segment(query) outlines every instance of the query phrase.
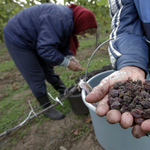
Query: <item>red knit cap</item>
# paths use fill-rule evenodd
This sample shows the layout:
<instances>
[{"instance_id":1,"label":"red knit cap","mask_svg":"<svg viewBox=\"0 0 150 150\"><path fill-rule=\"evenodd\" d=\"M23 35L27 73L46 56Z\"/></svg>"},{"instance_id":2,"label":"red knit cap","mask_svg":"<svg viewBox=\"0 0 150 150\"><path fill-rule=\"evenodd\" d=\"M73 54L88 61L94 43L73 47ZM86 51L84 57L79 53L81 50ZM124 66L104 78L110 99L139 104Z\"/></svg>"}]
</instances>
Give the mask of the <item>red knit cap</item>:
<instances>
[{"instance_id":1,"label":"red knit cap","mask_svg":"<svg viewBox=\"0 0 150 150\"><path fill-rule=\"evenodd\" d=\"M75 56L76 54L76 52L79 46L79 43L77 37L73 34L78 34L78 33L87 29L96 27L97 29L97 24L94 13L91 11L79 5L70 4L72 5L69 6L67 6L72 8L73 12L74 29L70 37L70 50Z\"/></svg>"}]
</instances>

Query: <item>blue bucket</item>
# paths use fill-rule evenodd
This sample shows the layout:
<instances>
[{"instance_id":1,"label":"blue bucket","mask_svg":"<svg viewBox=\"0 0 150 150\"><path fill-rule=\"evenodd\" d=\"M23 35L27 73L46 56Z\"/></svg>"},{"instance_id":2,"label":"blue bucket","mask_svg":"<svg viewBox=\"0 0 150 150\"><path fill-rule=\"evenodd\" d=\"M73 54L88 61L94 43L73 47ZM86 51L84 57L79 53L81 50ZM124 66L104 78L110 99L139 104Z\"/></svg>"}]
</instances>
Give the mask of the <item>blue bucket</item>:
<instances>
[{"instance_id":1,"label":"blue bucket","mask_svg":"<svg viewBox=\"0 0 150 150\"><path fill-rule=\"evenodd\" d=\"M132 131L132 127L131 127L127 129L123 129L119 124L120 123L114 124L110 124L107 122L105 117L100 117L95 113L96 107L91 104L86 102L85 100L86 94L84 89L82 89L81 95L83 101L88 108L90 113L94 129L96 137L98 141L103 148L107 150L149 150L150 148L150 139L147 137L146 136L139 139L134 138L131 132ZM102 79L113 73L113 70L109 70L96 75L87 81L91 86L93 88L99 84ZM148 80L149 78L149 74L147 78Z\"/></svg>"}]
</instances>

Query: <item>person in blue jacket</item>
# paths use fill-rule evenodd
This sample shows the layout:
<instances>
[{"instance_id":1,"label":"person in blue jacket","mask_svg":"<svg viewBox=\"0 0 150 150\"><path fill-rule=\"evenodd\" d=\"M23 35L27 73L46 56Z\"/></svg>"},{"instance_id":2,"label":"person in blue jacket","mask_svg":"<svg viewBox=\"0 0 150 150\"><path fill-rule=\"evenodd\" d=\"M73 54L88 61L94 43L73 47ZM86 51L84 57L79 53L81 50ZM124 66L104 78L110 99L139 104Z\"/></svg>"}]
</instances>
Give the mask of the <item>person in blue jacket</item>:
<instances>
[{"instance_id":1,"label":"person in blue jacket","mask_svg":"<svg viewBox=\"0 0 150 150\"><path fill-rule=\"evenodd\" d=\"M65 92L66 87L59 77L59 75L54 74L54 66L62 66L67 67L71 70L76 71L80 71L81 67L79 63L75 58L76 52L78 48L79 44L77 37L77 35L84 36L85 33L92 33L96 32L97 24L94 13L87 9L81 6L72 4L69 6L65 6L48 3L45 3L40 5L36 5L25 9L14 16L10 19L6 25L3 30L5 43L8 50L16 65L30 87L34 95L40 104L43 109L49 107L51 103L48 97L47 92L45 81L46 79L61 95ZM48 111L44 114L52 119L57 120L64 118L65 116L64 114L53 108Z\"/></svg>"},{"instance_id":2,"label":"person in blue jacket","mask_svg":"<svg viewBox=\"0 0 150 150\"><path fill-rule=\"evenodd\" d=\"M112 31L110 35L110 39L112 39L109 44L109 49L108 47L111 62L115 72L101 81L99 85L95 87L91 93L86 97L86 101L91 103L101 101L96 110L96 113L100 116L106 116L109 123L117 123L119 122L122 128L127 128L133 126L132 133L135 138L139 138L146 135L150 134L150 119L145 120L141 125L133 125L133 118L130 113L126 112L122 114L118 111L113 110L109 110L109 107L107 103L108 99L108 95L107 94L110 88L117 82L123 82L128 79L128 76L134 80L140 79L144 82L146 77L148 73L148 69L150 65L149 57L150 43L150 17L149 13L150 7L150 0L141 1L143 0L109 0L111 20L111 27Z\"/></svg>"}]
</instances>

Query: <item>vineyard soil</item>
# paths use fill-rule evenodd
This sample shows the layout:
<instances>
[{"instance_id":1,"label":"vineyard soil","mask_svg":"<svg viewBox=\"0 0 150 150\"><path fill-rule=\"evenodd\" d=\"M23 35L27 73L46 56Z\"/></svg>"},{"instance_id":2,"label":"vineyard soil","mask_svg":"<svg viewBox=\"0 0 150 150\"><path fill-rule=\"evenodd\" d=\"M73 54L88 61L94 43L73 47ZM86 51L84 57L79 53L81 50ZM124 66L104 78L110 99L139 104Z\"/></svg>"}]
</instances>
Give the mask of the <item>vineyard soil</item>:
<instances>
[{"instance_id":1,"label":"vineyard soil","mask_svg":"<svg viewBox=\"0 0 150 150\"><path fill-rule=\"evenodd\" d=\"M32 121L25 125L19 128L19 133L17 130L14 132L4 137L0 138L0 150L104 150L99 143L96 138L91 120L90 115L87 115L80 117L77 115L72 111L65 117L65 119L57 121L47 120L42 121L42 123L38 122ZM26 82L24 80L17 68L16 68L12 70L7 72L7 71L3 72L2 76L0 76L0 100L1 102L2 98L7 96L7 94L3 92L2 88L3 89L10 86L14 88L18 88ZM93 52L93 48L88 48L77 53L77 58L79 61L85 57L85 55L91 56L92 52ZM0 56L0 63L2 63L11 59L10 55L7 53L4 54L6 55ZM107 58L108 57L107 48L107 44L104 50L99 51L99 52L104 54ZM13 96L16 98L16 101L20 96L23 97L24 93L25 92L22 92ZM16 80L20 82L19 86L14 85ZM30 93L32 92L28 89L25 93ZM32 94L30 94L30 99L34 98ZM1 117L4 114L0 114ZM0 49L2 48L1 46Z\"/></svg>"}]
</instances>

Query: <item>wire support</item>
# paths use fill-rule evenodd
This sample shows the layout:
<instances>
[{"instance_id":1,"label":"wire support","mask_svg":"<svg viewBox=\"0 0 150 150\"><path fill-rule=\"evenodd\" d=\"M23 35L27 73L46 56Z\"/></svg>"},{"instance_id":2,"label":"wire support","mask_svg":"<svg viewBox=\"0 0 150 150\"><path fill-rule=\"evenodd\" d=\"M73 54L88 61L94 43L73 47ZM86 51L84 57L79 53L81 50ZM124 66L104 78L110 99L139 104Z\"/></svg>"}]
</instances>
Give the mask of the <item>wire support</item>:
<instances>
[{"instance_id":1,"label":"wire support","mask_svg":"<svg viewBox=\"0 0 150 150\"><path fill-rule=\"evenodd\" d=\"M34 112L32 107L30 103L29 101L29 103L31 110L28 115L28 116L24 121L17 125L7 130L0 134L0 138L5 136L9 134L23 125L32 120L36 117L40 115L45 113L45 112L59 104L69 96L73 94L76 89L78 88L78 84L77 83L74 87L64 94L65 95L61 97L59 101L59 103L56 99L55 103L48 107L44 109L37 113ZM31 117L32 112L33 114Z\"/></svg>"}]
</instances>

